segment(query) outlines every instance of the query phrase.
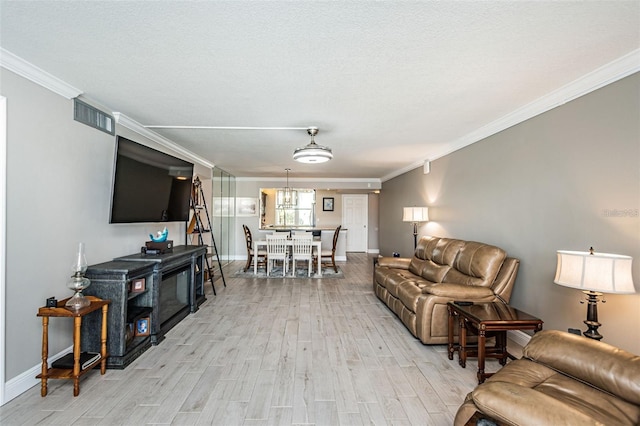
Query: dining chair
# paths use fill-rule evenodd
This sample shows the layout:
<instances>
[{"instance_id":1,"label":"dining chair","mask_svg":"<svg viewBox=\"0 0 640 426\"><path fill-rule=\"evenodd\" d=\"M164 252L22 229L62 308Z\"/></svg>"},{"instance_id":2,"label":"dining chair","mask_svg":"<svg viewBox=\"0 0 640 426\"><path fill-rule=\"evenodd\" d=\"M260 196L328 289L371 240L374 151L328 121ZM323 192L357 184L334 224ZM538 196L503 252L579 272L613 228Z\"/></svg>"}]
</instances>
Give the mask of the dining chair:
<instances>
[{"instance_id":1,"label":"dining chair","mask_svg":"<svg viewBox=\"0 0 640 426\"><path fill-rule=\"evenodd\" d=\"M298 260L307 261L308 265L308 276L311 277L313 259L312 250L313 236L309 233L299 233L292 236L292 276L296 276L296 266Z\"/></svg>"},{"instance_id":2,"label":"dining chair","mask_svg":"<svg viewBox=\"0 0 640 426\"><path fill-rule=\"evenodd\" d=\"M260 264L266 264L266 257L267 253L266 250L259 248L257 253L254 253L252 235L250 230L247 226L243 224L243 229L245 236L247 252L247 262L244 268L244 271L247 271L250 267L252 263L252 259Z\"/></svg>"},{"instance_id":3,"label":"dining chair","mask_svg":"<svg viewBox=\"0 0 640 426\"><path fill-rule=\"evenodd\" d=\"M282 269L283 271L283 276L285 276L288 271L288 261L287 238L286 234L275 234L271 235L266 235L267 249L267 275L269 277L276 261L282 261L283 265Z\"/></svg>"},{"instance_id":4,"label":"dining chair","mask_svg":"<svg viewBox=\"0 0 640 426\"><path fill-rule=\"evenodd\" d=\"M329 259L324 262L331 265L336 273L338 272L337 266L335 262L335 255L337 243L341 227L341 225L336 228L334 233L332 247L331 249L322 249L320 256L320 266L321 268L324 259Z\"/></svg>"}]
</instances>

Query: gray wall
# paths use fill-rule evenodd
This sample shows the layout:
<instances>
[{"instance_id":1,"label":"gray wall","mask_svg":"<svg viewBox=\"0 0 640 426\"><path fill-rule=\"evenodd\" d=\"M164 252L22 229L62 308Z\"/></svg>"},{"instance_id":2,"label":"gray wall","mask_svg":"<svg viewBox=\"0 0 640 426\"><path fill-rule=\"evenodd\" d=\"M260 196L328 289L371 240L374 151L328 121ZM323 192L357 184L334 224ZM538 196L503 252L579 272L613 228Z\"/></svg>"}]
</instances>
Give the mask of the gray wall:
<instances>
[{"instance_id":1,"label":"gray wall","mask_svg":"<svg viewBox=\"0 0 640 426\"><path fill-rule=\"evenodd\" d=\"M556 251L560 249L586 251L592 245L596 251L629 255L634 258L633 274L636 290L640 290L640 126L640 74L635 74L458 151L432 162L431 173L425 176L420 168L383 183L380 199L380 254L389 255L395 250L406 256L413 252L412 225L401 221L403 206L428 205L431 221L419 227L420 234L481 241L502 247L512 256L521 258L521 265L511 302L515 306L544 319L546 329L585 328L586 306L579 303L583 293L553 284L556 262ZM607 303L598 305L603 340L640 355L640 295L606 295ZM608 213L616 209L627 213L612 215Z\"/></svg>"},{"instance_id":2,"label":"gray wall","mask_svg":"<svg viewBox=\"0 0 640 426\"><path fill-rule=\"evenodd\" d=\"M66 286L78 242L85 242L87 262L91 264L107 261L119 256L138 252L150 234L162 229L165 224L109 224L111 184L115 147L115 137L79 123L73 120L73 102L4 69L0 69L1 92L7 99L8 118L7 181L6 359L6 379L10 380L41 362L41 320L35 315L48 297L65 298L73 294ZM72 321L53 318L50 323L49 352L55 354L72 344ZM184 224L169 224L169 236L177 243L184 244ZM167 152L168 150L126 129L118 128L118 133Z\"/></svg>"}]
</instances>

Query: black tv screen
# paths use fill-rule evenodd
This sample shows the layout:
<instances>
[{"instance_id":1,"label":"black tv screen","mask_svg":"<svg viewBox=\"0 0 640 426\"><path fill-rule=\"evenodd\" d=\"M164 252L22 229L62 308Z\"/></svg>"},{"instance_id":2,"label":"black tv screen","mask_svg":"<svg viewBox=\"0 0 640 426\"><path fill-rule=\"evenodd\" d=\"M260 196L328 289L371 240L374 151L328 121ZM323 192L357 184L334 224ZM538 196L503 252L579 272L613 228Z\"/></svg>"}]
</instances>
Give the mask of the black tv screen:
<instances>
[{"instance_id":1,"label":"black tv screen","mask_svg":"<svg viewBox=\"0 0 640 426\"><path fill-rule=\"evenodd\" d=\"M189 213L193 171L193 164L122 137L118 135L116 145L116 155L112 193L110 223L171 222L189 220Z\"/></svg>"}]
</instances>

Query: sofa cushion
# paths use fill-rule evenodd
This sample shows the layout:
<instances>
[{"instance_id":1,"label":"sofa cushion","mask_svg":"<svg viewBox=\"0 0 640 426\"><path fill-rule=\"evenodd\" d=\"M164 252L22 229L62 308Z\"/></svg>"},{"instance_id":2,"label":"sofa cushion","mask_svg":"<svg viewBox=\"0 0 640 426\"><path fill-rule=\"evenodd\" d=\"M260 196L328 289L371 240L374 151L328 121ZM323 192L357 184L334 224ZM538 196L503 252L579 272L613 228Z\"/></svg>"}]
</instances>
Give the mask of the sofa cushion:
<instances>
[{"instance_id":1,"label":"sofa cushion","mask_svg":"<svg viewBox=\"0 0 640 426\"><path fill-rule=\"evenodd\" d=\"M414 257L411 258L408 270L417 276L421 276L421 274L425 264L427 261L423 259L418 258L414 256Z\"/></svg>"},{"instance_id":2,"label":"sofa cushion","mask_svg":"<svg viewBox=\"0 0 640 426\"><path fill-rule=\"evenodd\" d=\"M639 414L638 407L584 384L557 373L553 375L538 387L532 388L504 381L491 381L477 387L472 394L473 401L479 410L493 418L509 424L523 425L528 424L551 425L602 425L606 424L627 425L637 424Z\"/></svg>"},{"instance_id":3,"label":"sofa cushion","mask_svg":"<svg viewBox=\"0 0 640 426\"><path fill-rule=\"evenodd\" d=\"M521 358L507 364L499 370L500 374L496 374L489 377L486 381L487 384L494 381L513 383L523 387L534 388L558 372L548 367L525 358Z\"/></svg>"},{"instance_id":4,"label":"sofa cushion","mask_svg":"<svg viewBox=\"0 0 640 426\"><path fill-rule=\"evenodd\" d=\"M445 238L440 238L431 253L429 259L438 264L452 266L459 252L466 244L466 242L461 240Z\"/></svg>"},{"instance_id":5,"label":"sofa cushion","mask_svg":"<svg viewBox=\"0 0 640 426\"><path fill-rule=\"evenodd\" d=\"M439 237L426 236L422 236L417 243L416 248L414 252L414 257L424 260L431 259L431 254L440 239Z\"/></svg>"},{"instance_id":6,"label":"sofa cushion","mask_svg":"<svg viewBox=\"0 0 640 426\"><path fill-rule=\"evenodd\" d=\"M449 282L461 284L488 287L492 285L506 257L506 252L498 247L476 242L467 242L460 249L453 264L453 268L449 270L442 282Z\"/></svg>"},{"instance_id":7,"label":"sofa cushion","mask_svg":"<svg viewBox=\"0 0 640 426\"><path fill-rule=\"evenodd\" d=\"M374 274L376 281L382 286L386 288L387 286L387 282L391 280L398 282L403 280L415 278L415 275L411 274L408 270L403 269L399 269L384 267L379 267L375 269Z\"/></svg>"},{"instance_id":8,"label":"sofa cushion","mask_svg":"<svg viewBox=\"0 0 640 426\"><path fill-rule=\"evenodd\" d=\"M408 282L415 281L418 277L411 273L407 270L399 269L387 269L387 273L382 275L381 280L377 282L382 286L385 287L390 294L397 298L398 296L398 292L397 287L403 283ZM378 272L382 274L382 271L375 271Z\"/></svg>"},{"instance_id":9,"label":"sofa cushion","mask_svg":"<svg viewBox=\"0 0 640 426\"><path fill-rule=\"evenodd\" d=\"M398 297L407 309L414 313L416 312L417 305L419 298L422 294L422 290L416 283L412 282L406 282L401 285L397 287L397 291Z\"/></svg>"},{"instance_id":10,"label":"sofa cushion","mask_svg":"<svg viewBox=\"0 0 640 426\"><path fill-rule=\"evenodd\" d=\"M410 264L409 269L410 272L431 282L437 283L442 282L442 280L451 267L450 265L440 265L430 260L424 260L413 257Z\"/></svg>"},{"instance_id":11,"label":"sofa cushion","mask_svg":"<svg viewBox=\"0 0 640 426\"><path fill-rule=\"evenodd\" d=\"M618 396L636 405L640 405L640 357L605 343L589 339L576 335L553 330L549 330L535 334L523 350L523 356L562 372L567 375Z\"/></svg>"}]
</instances>

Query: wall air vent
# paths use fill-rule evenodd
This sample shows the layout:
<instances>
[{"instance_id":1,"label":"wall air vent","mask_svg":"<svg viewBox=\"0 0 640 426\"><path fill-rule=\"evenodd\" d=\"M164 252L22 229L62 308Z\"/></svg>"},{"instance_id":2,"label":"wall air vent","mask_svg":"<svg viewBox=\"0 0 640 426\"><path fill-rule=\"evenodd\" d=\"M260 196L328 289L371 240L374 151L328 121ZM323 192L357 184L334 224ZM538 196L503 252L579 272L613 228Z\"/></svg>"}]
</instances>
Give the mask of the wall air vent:
<instances>
[{"instance_id":1,"label":"wall air vent","mask_svg":"<svg viewBox=\"0 0 640 426\"><path fill-rule=\"evenodd\" d=\"M74 119L89 126L113 135L115 134L115 123L113 117L75 98L74 99Z\"/></svg>"}]
</instances>

